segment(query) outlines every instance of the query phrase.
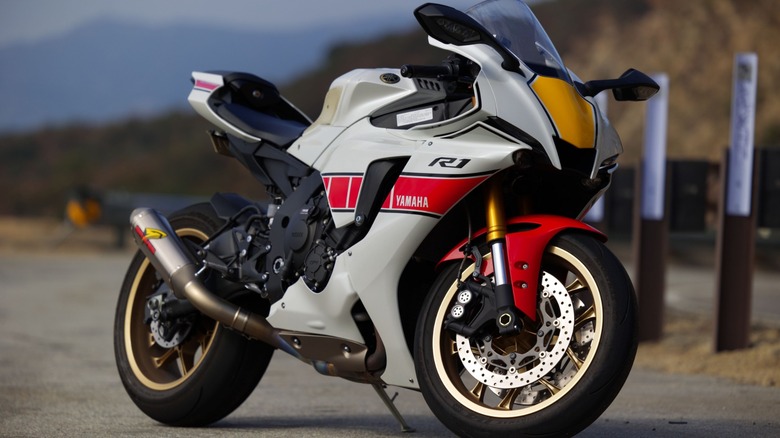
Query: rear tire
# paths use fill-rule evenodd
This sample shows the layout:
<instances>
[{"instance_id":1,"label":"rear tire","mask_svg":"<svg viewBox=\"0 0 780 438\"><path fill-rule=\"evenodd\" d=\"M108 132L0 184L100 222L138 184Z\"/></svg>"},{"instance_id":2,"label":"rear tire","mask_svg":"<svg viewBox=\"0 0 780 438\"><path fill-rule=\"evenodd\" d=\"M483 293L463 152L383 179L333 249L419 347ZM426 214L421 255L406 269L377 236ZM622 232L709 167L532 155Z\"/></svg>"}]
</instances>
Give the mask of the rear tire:
<instances>
[{"instance_id":1,"label":"rear tire","mask_svg":"<svg viewBox=\"0 0 780 438\"><path fill-rule=\"evenodd\" d=\"M444 321L457 301L457 264L445 269L434 284L423 306L416 332L414 358L422 393L433 413L453 432L465 437L511 436L526 435L558 437L574 435L595 421L613 401L629 374L636 352L636 300L632 285L621 264L609 250L591 236L576 234L564 234L552 240L544 254L536 322L524 317L524 330L516 336L500 336L491 320L469 339L445 328ZM464 305L466 314L457 321L467 321L478 308L481 297L476 297ZM472 267L464 271L464 281L469 281L468 274Z\"/></svg>"},{"instance_id":2,"label":"rear tire","mask_svg":"<svg viewBox=\"0 0 780 438\"><path fill-rule=\"evenodd\" d=\"M163 346L155 337L143 314L150 294L165 292L167 288L147 259L139 251L133 259L121 288L115 317L114 338L115 355L120 378L132 400L148 416L160 422L177 426L202 426L216 421L231 413L250 395L265 372L274 350L271 346L226 329L211 319L199 313L191 316L191 326L175 344ZM173 214L168 220L181 238L199 243L215 232L222 223L209 204L198 204ZM241 306L265 314L267 307L259 303L246 302Z\"/></svg>"}]
</instances>

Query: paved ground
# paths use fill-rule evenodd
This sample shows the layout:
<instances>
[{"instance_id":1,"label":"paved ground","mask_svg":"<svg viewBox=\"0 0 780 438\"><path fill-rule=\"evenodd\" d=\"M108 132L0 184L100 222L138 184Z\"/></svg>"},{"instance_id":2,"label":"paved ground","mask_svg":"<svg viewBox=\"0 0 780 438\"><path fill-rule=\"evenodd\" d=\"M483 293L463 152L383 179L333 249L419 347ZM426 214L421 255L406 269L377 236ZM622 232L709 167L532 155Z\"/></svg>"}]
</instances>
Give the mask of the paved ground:
<instances>
[{"instance_id":1,"label":"paved ground","mask_svg":"<svg viewBox=\"0 0 780 438\"><path fill-rule=\"evenodd\" d=\"M204 436L323 437L400 436L398 428L370 387L318 375L306 365L278 353L265 377L248 401L228 418L207 429L176 429L162 426L145 417L129 400L117 376L112 349L112 323L117 291L129 259L128 253L78 256L0 253L0 436ZM777 436L780 429L780 389L741 385L709 377L668 375L635 368L619 397L609 410L580 436L586 437L735 436ZM418 393L402 390L396 402L419 437L450 436L429 411ZM707 273L670 270L670 300L702 302L690 293L711 294ZM756 303L770 318L779 316L778 274L764 274L756 282Z\"/></svg>"}]
</instances>

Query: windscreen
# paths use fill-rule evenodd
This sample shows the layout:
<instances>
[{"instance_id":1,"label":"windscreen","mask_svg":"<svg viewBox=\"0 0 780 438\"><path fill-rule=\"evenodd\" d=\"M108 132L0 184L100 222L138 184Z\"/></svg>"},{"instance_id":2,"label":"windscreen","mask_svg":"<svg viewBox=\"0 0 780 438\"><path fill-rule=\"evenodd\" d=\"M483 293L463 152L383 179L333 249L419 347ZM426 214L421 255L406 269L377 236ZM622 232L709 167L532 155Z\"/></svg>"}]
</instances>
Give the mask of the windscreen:
<instances>
[{"instance_id":1,"label":"windscreen","mask_svg":"<svg viewBox=\"0 0 780 438\"><path fill-rule=\"evenodd\" d=\"M569 76L557 51L539 22L526 4L519 0L489 0L478 4L465 12L477 21L493 34L497 41L505 47L530 69L539 75L558 78L571 83Z\"/></svg>"}]
</instances>

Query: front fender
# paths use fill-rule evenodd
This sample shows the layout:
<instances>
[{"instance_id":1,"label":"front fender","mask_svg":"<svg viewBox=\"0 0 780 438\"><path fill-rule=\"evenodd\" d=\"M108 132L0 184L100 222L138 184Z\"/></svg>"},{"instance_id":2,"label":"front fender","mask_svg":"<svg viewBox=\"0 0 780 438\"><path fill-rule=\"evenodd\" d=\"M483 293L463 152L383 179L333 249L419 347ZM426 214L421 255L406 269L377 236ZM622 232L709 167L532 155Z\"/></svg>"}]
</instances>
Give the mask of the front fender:
<instances>
[{"instance_id":1,"label":"front fender","mask_svg":"<svg viewBox=\"0 0 780 438\"><path fill-rule=\"evenodd\" d=\"M507 233L505 237L506 243L507 261L515 306L532 320L536 320L536 307L542 257L545 249L551 240L557 235L567 230L577 230L592 234L603 241L607 240L606 236L596 229L580 221L566 217L550 215L528 215L513 218L507 221L509 228L515 231ZM463 259L464 255L463 250L468 240L464 240L439 261L439 265L445 262ZM486 229L482 229L473 235L472 240L476 240L486 234ZM491 265L485 269L493 270Z\"/></svg>"}]
</instances>

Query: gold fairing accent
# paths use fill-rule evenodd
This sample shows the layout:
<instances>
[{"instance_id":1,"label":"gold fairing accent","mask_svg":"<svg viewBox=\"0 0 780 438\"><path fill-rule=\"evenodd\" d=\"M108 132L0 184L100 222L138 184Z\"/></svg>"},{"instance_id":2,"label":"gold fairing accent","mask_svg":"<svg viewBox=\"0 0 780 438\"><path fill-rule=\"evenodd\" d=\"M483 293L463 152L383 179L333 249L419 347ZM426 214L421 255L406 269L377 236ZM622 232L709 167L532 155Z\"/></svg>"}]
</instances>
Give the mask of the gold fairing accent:
<instances>
[{"instance_id":1,"label":"gold fairing accent","mask_svg":"<svg viewBox=\"0 0 780 438\"><path fill-rule=\"evenodd\" d=\"M581 149L591 149L595 147L595 135L596 131L595 120L595 108L581 96L574 86L563 80L551 77L537 76L530 85L551 118L560 138L574 146Z\"/></svg>"}]
</instances>

